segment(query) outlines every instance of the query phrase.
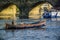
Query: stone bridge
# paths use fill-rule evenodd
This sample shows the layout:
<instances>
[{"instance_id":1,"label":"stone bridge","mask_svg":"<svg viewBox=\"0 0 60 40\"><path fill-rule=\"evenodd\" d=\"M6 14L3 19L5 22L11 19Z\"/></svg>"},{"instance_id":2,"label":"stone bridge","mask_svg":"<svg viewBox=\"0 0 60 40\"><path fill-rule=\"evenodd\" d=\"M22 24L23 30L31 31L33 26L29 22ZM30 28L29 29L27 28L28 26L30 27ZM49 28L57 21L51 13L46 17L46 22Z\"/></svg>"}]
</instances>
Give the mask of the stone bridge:
<instances>
[{"instance_id":1,"label":"stone bridge","mask_svg":"<svg viewBox=\"0 0 60 40\"><path fill-rule=\"evenodd\" d=\"M21 12L19 13L23 14L19 17L22 18L28 18L28 14L30 10L36 6L41 2L48 2L54 6L55 6L57 1L53 0L54 1L50 0L0 0L0 11L2 7L1 6L9 3L13 3L17 5Z\"/></svg>"}]
</instances>

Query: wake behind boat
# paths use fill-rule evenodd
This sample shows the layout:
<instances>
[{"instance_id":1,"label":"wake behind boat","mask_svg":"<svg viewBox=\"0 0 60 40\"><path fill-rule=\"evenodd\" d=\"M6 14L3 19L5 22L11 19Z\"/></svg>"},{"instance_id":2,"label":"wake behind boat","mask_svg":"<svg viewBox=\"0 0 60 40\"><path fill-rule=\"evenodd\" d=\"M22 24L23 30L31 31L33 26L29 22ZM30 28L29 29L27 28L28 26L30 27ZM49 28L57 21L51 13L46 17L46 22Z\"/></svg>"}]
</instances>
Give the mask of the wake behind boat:
<instances>
[{"instance_id":1,"label":"wake behind boat","mask_svg":"<svg viewBox=\"0 0 60 40\"><path fill-rule=\"evenodd\" d=\"M23 29L34 28L38 28L46 25L46 22L44 21L41 21L37 22L29 24L22 23L20 24L14 24L14 22L11 23L13 24L10 24L6 23L6 27L4 28L9 29Z\"/></svg>"}]
</instances>

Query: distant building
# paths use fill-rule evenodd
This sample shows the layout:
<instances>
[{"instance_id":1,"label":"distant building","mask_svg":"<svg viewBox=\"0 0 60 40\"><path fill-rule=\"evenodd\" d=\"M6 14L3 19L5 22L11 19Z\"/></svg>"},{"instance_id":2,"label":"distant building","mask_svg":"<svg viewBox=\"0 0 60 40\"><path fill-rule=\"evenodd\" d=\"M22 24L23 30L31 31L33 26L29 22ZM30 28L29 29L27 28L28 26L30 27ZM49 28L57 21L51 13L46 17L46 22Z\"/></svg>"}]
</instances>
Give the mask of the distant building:
<instances>
[{"instance_id":1,"label":"distant building","mask_svg":"<svg viewBox=\"0 0 60 40\"><path fill-rule=\"evenodd\" d=\"M53 6L48 2L43 2L41 3L32 9L29 13L29 18L32 19L37 19L41 18L44 12L44 9L47 9L49 12L50 10Z\"/></svg>"},{"instance_id":2,"label":"distant building","mask_svg":"<svg viewBox=\"0 0 60 40\"><path fill-rule=\"evenodd\" d=\"M1 11L0 14L0 19L15 19L16 18L17 10L18 9L16 5L14 4L9 5L7 8L6 8Z\"/></svg>"}]
</instances>

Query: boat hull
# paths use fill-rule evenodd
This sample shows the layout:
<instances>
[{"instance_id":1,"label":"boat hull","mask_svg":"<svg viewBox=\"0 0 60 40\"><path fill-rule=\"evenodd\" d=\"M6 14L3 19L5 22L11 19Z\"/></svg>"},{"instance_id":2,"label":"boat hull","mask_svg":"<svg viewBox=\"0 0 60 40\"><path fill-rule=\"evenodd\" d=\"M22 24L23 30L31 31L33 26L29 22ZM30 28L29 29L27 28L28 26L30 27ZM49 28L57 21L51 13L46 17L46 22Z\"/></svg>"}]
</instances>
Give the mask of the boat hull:
<instances>
[{"instance_id":1,"label":"boat hull","mask_svg":"<svg viewBox=\"0 0 60 40\"><path fill-rule=\"evenodd\" d=\"M37 23L33 24L28 24L20 25L16 25L6 24L6 27L4 28L9 29L24 29L35 28L40 28L46 25L46 23L44 22L42 23L38 24L40 23L35 24Z\"/></svg>"},{"instance_id":2,"label":"boat hull","mask_svg":"<svg viewBox=\"0 0 60 40\"><path fill-rule=\"evenodd\" d=\"M7 26L9 27L5 29L24 29L35 28L41 28L46 25L44 25L44 24L40 26L36 26L26 27L19 27L11 26Z\"/></svg>"}]
</instances>

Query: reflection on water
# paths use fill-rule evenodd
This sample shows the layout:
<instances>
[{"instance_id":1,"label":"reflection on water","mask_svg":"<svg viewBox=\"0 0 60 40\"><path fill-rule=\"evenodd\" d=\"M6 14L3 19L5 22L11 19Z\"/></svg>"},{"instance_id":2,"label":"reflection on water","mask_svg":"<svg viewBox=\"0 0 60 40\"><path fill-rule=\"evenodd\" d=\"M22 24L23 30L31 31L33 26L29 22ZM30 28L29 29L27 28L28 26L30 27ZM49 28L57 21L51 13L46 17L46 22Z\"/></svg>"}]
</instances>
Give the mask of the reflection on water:
<instances>
[{"instance_id":1,"label":"reflection on water","mask_svg":"<svg viewBox=\"0 0 60 40\"><path fill-rule=\"evenodd\" d=\"M43 30L39 29L25 29L21 30L23 29L19 30L13 30L15 31L9 30L0 30L0 40L4 40L2 39L7 40L60 40L60 20L59 22L60 18L59 20L52 19L54 20L50 19L46 19L46 23L47 25L43 27L47 29ZM0 20L0 23L1 27L0 25L1 28L4 27L5 22L11 23L12 20ZM29 20L28 19L29 23L36 22L36 19L35 21L31 20ZM26 18L25 20L22 20L26 23L28 23ZM18 20L15 22L19 23L22 21ZM45 20L44 18L43 20ZM39 21L38 19L37 21Z\"/></svg>"}]
</instances>

